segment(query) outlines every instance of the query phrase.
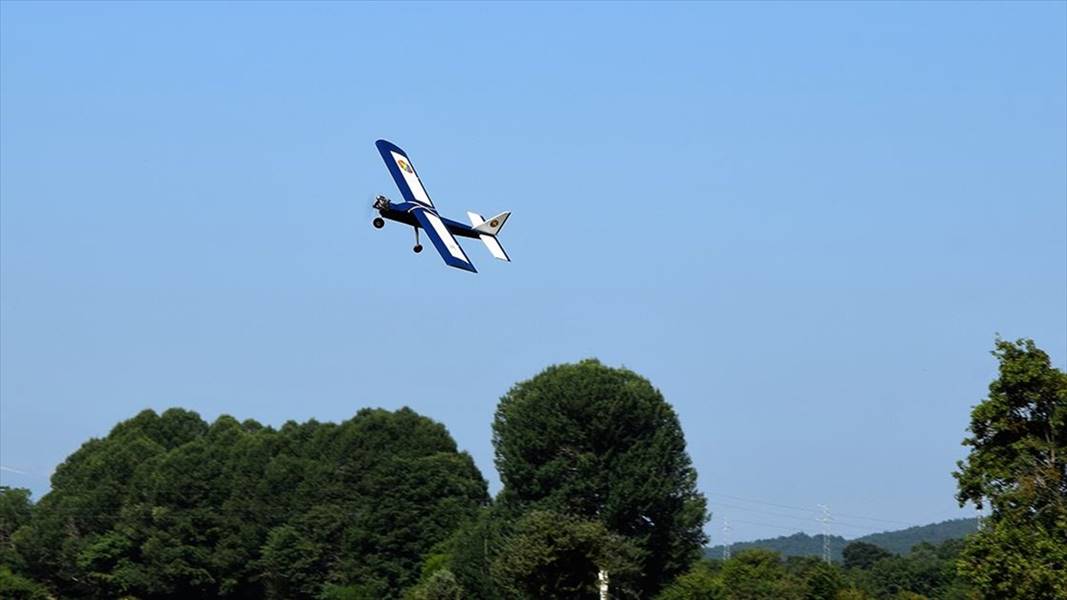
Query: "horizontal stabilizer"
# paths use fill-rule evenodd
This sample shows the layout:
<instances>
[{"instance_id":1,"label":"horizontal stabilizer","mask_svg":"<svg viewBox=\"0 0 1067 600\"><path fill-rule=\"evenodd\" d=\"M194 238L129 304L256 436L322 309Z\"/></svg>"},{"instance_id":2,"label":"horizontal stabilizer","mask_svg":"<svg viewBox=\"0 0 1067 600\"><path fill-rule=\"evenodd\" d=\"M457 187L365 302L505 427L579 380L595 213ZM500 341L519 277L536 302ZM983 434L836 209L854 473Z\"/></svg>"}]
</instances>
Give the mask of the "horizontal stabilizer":
<instances>
[{"instance_id":1,"label":"horizontal stabilizer","mask_svg":"<svg viewBox=\"0 0 1067 600\"><path fill-rule=\"evenodd\" d=\"M500 244L496 237L481 233L480 238L495 258L505 261L510 262L510 259Z\"/></svg>"}]
</instances>

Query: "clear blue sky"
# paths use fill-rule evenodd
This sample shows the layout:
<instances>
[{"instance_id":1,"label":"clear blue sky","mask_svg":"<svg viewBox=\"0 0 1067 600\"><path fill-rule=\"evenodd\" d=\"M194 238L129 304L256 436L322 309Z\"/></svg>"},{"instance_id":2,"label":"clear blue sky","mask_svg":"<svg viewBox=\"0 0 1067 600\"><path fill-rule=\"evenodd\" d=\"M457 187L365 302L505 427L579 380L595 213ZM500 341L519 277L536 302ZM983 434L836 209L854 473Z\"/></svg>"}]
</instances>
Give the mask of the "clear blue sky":
<instances>
[{"instance_id":1,"label":"clear blue sky","mask_svg":"<svg viewBox=\"0 0 1067 600\"><path fill-rule=\"evenodd\" d=\"M0 483L46 493L50 471L82 443L142 409L183 406L211 420L224 413L278 425L289 419L342 420L366 406L409 407L444 423L497 489L489 427L499 396L548 365L592 356L646 375L677 409L714 518L708 528L716 543L722 516L732 520L735 540L818 529L811 506L884 521L840 517L836 531L847 536L960 515L951 476L972 407L995 374L993 336L1033 337L1063 369L1067 355L1067 3L554 4L6 3L0 4L0 333ZM434 253L412 254L410 229L370 227L372 194L398 195L372 143L381 136L407 149L442 213L515 211L501 237L514 263L496 263L480 245L464 244L480 274L447 269Z\"/></svg>"}]
</instances>

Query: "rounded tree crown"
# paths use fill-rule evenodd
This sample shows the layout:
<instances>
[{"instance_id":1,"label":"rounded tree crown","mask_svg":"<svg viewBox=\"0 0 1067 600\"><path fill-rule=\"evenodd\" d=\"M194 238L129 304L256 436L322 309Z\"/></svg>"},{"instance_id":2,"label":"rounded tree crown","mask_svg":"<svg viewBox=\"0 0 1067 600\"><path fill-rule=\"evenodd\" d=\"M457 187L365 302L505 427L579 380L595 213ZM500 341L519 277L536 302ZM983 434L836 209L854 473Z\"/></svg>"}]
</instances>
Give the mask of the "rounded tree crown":
<instances>
[{"instance_id":1,"label":"rounded tree crown","mask_svg":"<svg viewBox=\"0 0 1067 600\"><path fill-rule=\"evenodd\" d=\"M601 522L611 531L638 542L644 553L645 579L635 587L651 594L670 577L688 567L706 539L701 529L706 520L705 499L696 489L696 475L685 449L684 435L674 410L648 380L625 368L609 368L593 358L576 363L552 366L530 379L517 384L500 400L492 427L496 462L504 487L499 499L504 507L518 515L534 508Z\"/></svg>"}]
</instances>

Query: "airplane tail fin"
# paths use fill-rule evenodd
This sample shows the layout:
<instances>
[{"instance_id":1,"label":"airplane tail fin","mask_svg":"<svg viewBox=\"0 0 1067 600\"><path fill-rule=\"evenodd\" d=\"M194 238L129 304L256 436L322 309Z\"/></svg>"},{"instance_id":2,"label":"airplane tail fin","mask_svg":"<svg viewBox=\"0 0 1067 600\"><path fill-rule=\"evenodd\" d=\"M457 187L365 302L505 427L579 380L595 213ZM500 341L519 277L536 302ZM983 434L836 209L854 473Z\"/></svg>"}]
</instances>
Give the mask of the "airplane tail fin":
<instances>
[{"instance_id":1,"label":"airplane tail fin","mask_svg":"<svg viewBox=\"0 0 1067 600\"><path fill-rule=\"evenodd\" d=\"M476 213L468 212L468 216L471 222L473 229L479 233L479 237L486 246L489 251L495 258L505 261L510 262L510 259L500 244L496 237L505 222L510 215L510 212L505 212L493 217L488 221Z\"/></svg>"},{"instance_id":2,"label":"airplane tail fin","mask_svg":"<svg viewBox=\"0 0 1067 600\"><path fill-rule=\"evenodd\" d=\"M468 215L471 219L473 225L475 216L482 222L474 225L474 229L482 233L493 236L497 235L504 225L511 213L509 212L504 212L492 217L487 222L477 214L468 212Z\"/></svg>"}]
</instances>

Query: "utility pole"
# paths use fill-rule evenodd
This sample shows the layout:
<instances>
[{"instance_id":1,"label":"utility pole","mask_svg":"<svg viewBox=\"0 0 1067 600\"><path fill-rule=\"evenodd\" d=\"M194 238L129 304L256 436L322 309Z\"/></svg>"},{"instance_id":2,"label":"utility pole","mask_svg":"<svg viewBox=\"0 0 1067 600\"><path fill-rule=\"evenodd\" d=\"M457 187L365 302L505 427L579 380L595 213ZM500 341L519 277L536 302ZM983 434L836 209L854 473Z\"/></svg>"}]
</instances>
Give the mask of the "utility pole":
<instances>
[{"instance_id":1,"label":"utility pole","mask_svg":"<svg viewBox=\"0 0 1067 600\"><path fill-rule=\"evenodd\" d=\"M822 515L816 519L822 524L823 550L823 559L827 564L831 564L831 553L829 536L830 528L830 524L832 520L829 507L823 504L818 504L817 507L821 509Z\"/></svg>"},{"instance_id":2,"label":"utility pole","mask_svg":"<svg viewBox=\"0 0 1067 600\"><path fill-rule=\"evenodd\" d=\"M723 560L725 561L730 559L731 555L731 542L730 533L731 529L728 520L724 517L722 526L723 536Z\"/></svg>"}]
</instances>

